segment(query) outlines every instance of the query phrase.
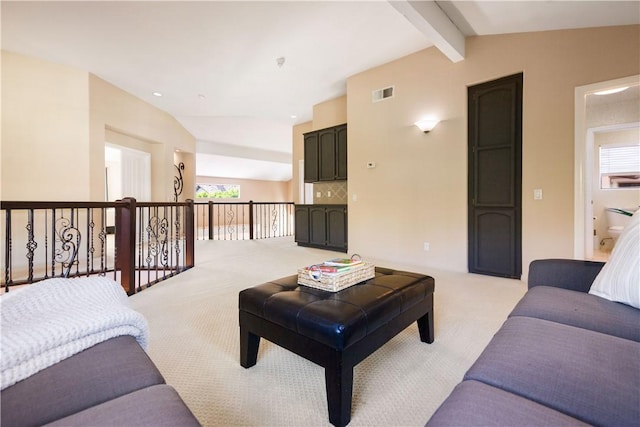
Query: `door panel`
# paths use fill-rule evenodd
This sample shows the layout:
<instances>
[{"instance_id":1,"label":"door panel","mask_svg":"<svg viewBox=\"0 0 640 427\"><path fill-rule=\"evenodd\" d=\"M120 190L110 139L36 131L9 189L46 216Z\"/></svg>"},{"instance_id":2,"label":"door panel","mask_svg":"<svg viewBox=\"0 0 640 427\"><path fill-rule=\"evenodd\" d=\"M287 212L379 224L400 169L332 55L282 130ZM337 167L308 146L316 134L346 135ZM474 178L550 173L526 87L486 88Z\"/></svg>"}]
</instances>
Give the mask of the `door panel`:
<instances>
[{"instance_id":1,"label":"door panel","mask_svg":"<svg viewBox=\"0 0 640 427\"><path fill-rule=\"evenodd\" d=\"M335 138L335 131L334 129L319 131L319 180L322 181L324 180L331 181L335 179L336 171L336 161Z\"/></svg>"},{"instance_id":2,"label":"door panel","mask_svg":"<svg viewBox=\"0 0 640 427\"><path fill-rule=\"evenodd\" d=\"M336 180L347 180L347 125L336 128Z\"/></svg>"},{"instance_id":3,"label":"door panel","mask_svg":"<svg viewBox=\"0 0 640 427\"><path fill-rule=\"evenodd\" d=\"M295 211L295 241L299 243L309 243L309 228L310 230L309 221L309 208L305 206L296 206Z\"/></svg>"},{"instance_id":4,"label":"door panel","mask_svg":"<svg viewBox=\"0 0 640 427\"><path fill-rule=\"evenodd\" d=\"M475 200L476 198L476 205L514 206L514 190L513 186L514 178L514 173L511 161L513 157L513 151L510 147L505 148L477 150L477 182Z\"/></svg>"},{"instance_id":5,"label":"door panel","mask_svg":"<svg viewBox=\"0 0 640 427\"><path fill-rule=\"evenodd\" d=\"M468 88L468 198L468 234L468 264L470 272L506 277L521 278L521 221L522 141L522 93L523 75L519 74Z\"/></svg>"},{"instance_id":6,"label":"door panel","mask_svg":"<svg viewBox=\"0 0 640 427\"><path fill-rule=\"evenodd\" d=\"M326 210L327 232L327 245L333 247L342 249L343 247L346 251L346 237L347 233L346 210L344 207L331 208L327 207Z\"/></svg>"},{"instance_id":7,"label":"door panel","mask_svg":"<svg viewBox=\"0 0 640 427\"><path fill-rule=\"evenodd\" d=\"M510 209L506 209L502 211L493 209L491 210L475 209L475 227L478 238L476 240L475 257L476 273L485 273L491 275L496 272L510 271L514 262L515 250L514 244L515 226L515 213Z\"/></svg>"},{"instance_id":8,"label":"door panel","mask_svg":"<svg viewBox=\"0 0 640 427\"><path fill-rule=\"evenodd\" d=\"M304 134L304 182L313 182L318 181L319 174L318 163L318 135L315 133Z\"/></svg>"},{"instance_id":9,"label":"door panel","mask_svg":"<svg viewBox=\"0 0 640 427\"><path fill-rule=\"evenodd\" d=\"M326 212L324 207L310 207L309 210L310 234L309 239L309 243L319 245L326 245Z\"/></svg>"}]
</instances>

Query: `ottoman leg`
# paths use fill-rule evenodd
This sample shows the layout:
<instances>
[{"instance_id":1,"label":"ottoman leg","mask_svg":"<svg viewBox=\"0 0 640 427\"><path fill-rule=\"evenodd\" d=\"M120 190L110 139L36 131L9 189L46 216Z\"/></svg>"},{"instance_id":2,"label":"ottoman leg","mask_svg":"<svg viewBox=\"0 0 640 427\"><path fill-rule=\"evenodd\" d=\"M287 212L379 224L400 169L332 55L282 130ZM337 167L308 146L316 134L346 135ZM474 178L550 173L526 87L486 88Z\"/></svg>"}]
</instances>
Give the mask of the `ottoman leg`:
<instances>
[{"instance_id":1,"label":"ottoman leg","mask_svg":"<svg viewBox=\"0 0 640 427\"><path fill-rule=\"evenodd\" d=\"M350 421L352 398L353 376L353 367L349 367L343 366L340 360L332 366L325 366L325 377L329 418L330 423L337 427L342 427L347 425Z\"/></svg>"},{"instance_id":2,"label":"ottoman leg","mask_svg":"<svg viewBox=\"0 0 640 427\"><path fill-rule=\"evenodd\" d=\"M422 342L430 343L434 343L434 327L433 310L431 310L417 320L420 337Z\"/></svg>"},{"instance_id":3,"label":"ottoman leg","mask_svg":"<svg viewBox=\"0 0 640 427\"><path fill-rule=\"evenodd\" d=\"M257 361L257 356L259 347L260 337L250 332L247 328L240 325L240 360L241 366L247 368L251 367L255 365Z\"/></svg>"}]
</instances>

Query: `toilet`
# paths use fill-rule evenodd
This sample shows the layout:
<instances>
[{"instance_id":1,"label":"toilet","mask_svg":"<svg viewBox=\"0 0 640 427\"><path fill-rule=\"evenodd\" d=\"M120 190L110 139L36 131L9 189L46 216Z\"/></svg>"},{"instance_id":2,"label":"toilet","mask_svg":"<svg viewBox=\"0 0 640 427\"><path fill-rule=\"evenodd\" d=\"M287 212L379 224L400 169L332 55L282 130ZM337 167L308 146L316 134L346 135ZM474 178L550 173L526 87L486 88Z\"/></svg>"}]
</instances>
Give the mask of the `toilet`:
<instances>
[{"instance_id":1,"label":"toilet","mask_svg":"<svg viewBox=\"0 0 640 427\"><path fill-rule=\"evenodd\" d=\"M607 230L609 237L613 239L614 243L617 239L626 225L630 222L632 216L637 209L606 208L605 213L607 220L608 227Z\"/></svg>"}]
</instances>

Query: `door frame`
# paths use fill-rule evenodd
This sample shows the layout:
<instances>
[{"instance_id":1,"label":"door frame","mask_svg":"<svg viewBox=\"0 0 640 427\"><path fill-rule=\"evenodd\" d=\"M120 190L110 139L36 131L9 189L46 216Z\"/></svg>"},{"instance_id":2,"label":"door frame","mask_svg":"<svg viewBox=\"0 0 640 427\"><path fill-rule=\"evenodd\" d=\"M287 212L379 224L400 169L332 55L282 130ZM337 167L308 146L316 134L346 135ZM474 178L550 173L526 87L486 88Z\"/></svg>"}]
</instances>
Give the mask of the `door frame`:
<instances>
[{"instance_id":1,"label":"door frame","mask_svg":"<svg viewBox=\"0 0 640 427\"><path fill-rule=\"evenodd\" d=\"M598 91L624 86L638 85L640 78L640 74L632 76L575 87L575 114L574 171L574 259L584 259L589 252L588 246L593 254L593 239L587 236L592 236L593 224L593 219L591 202L593 191L592 179L593 169L593 148L594 128L586 129L586 96Z\"/></svg>"}]
</instances>

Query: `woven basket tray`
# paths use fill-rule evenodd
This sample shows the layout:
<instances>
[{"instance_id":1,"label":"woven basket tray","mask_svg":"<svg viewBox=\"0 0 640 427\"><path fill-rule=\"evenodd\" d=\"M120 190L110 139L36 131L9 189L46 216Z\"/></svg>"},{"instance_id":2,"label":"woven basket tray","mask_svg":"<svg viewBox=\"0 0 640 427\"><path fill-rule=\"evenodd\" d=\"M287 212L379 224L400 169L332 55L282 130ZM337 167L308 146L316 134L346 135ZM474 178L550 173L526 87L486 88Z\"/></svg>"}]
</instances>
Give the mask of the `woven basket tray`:
<instances>
[{"instance_id":1,"label":"woven basket tray","mask_svg":"<svg viewBox=\"0 0 640 427\"><path fill-rule=\"evenodd\" d=\"M304 268L298 270L298 284L332 292L336 292L351 286L375 277L375 265L368 263L362 263L361 265L355 266L344 272L331 274L321 273L319 280L315 280L309 275L309 271Z\"/></svg>"}]
</instances>

